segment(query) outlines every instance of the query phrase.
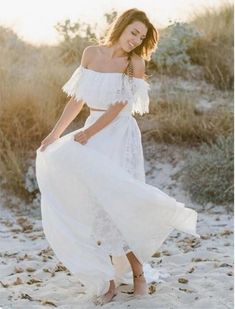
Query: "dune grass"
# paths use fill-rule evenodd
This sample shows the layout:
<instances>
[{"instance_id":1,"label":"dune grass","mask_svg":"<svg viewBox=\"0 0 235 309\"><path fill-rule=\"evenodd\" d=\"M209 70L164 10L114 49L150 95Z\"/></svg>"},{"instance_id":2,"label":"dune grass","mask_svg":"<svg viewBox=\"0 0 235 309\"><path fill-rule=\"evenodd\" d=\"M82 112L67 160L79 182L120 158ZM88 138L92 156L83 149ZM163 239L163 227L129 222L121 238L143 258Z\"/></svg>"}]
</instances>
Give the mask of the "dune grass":
<instances>
[{"instance_id":1,"label":"dune grass","mask_svg":"<svg viewBox=\"0 0 235 309\"><path fill-rule=\"evenodd\" d=\"M151 113L154 114L156 124L152 130L150 130L146 133L146 137L153 138L156 142L160 142L180 144L191 146L196 146L202 143L213 143L219 135L228 136L233 130L233 114L227 108L223 106L216 108L212 108L207 111L203 111L197 108L193 97L184 93L177 93L173 96L167 97L157 101L157 103L151 102Z\"/></svg>"},{"instance_id":2,"label":"dune grass","mask_svg":"<svg viewBox=\"0 0 235 309\"><path fill-rule=\"evenodd\" d=\"M225 2L220 8L206 8L201 12L195 12L192 18L191 24L195 26L204 35L194 41L194 46L189 50L189 54L192 60L192 62L200 65L204 67L205 79L214 84L217 88L224 89L229 89L233 88L234 74L233 70L234 54L234 5L230 2Z\"/></svg>"}]
</instances>

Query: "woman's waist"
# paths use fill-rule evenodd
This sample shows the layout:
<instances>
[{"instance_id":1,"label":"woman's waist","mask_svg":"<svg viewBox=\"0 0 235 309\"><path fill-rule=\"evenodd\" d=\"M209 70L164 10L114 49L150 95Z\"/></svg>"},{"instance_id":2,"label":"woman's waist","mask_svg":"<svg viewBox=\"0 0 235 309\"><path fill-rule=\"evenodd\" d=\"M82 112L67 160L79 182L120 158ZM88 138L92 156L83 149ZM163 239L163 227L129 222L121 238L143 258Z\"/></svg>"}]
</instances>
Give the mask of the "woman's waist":
<instances>
[{"instance_id":1,"label":"woman's waist","mask_svg":"<svg viewBox=\"0 0 235 309\"><path fill-rule=\"evenodd\" d=\"M105 109L101 109L90 107L90 115L100 115L105 113L108 109L109 108ZM119 112L120 113L116 116L132 116L132 115L131 111L124 108Z\"/></svg>"},{"instance_id":2,"label":"woman's waist","mask_svg":"<svg viewBox=\"0 0 235 309\"><path fill-rule=\"evenodd\" d=\"M132 114L128 111L121 110L115 118L110 122L108 126L106 126L106 130L108 130L108 128L112 128L114 126L116 129L119 124L121 129L126 130L127 127L131 128L136 127L137 130L139 130L138 124L137 124L136 120ZM84 125L89 127L91 125L97 121L107 110L96 110L90 109L90 114L87 118Z\"/></svg>"}]
</instances>

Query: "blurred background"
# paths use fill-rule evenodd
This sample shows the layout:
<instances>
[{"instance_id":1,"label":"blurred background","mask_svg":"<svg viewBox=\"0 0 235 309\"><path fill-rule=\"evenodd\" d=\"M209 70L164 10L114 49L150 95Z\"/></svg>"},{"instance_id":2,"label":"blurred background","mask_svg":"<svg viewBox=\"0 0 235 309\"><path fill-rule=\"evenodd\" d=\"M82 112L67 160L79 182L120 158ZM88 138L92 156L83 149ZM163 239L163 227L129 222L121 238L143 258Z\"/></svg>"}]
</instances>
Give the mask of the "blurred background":
<instances>
[{"instance_id":1,"label":"blurred background","mask_svg":"<svg viewBox=\"0 0 235 309\"><path fill-rule=\"evenodd\" d=\"M1 186L5 196L12 194L28 204L39 205L39 193L35 177L35 152L44 137L50 132L62 111L67 99L60 88L79 64L83 49L90 44L97 44L98 40L103 37L108 26L119 12L132 7L136 7L145 11L160 33L160 43L150 62L146 63L148 80L151 84L150 99L150 113L140 117L135 115L142 132L146 162L146 173L151 173L147 168L147 162L155 160L153 168L158 165L157 160L163 157L162 148L155 151L150 147L165 145L184 148L185 152L184 162L178 172L171 176L180 183L195 202L205 205L209 202L224 204L229 209L233 199L233 86L234 81L233 62L233 3L229 1L167 1L126 1L125 4L114 1L100 1L92 2L68 0L57 3L53 1L25 1L1 1L0 24L0 153ZM70 131L82 125L88 115L88 109L85 105L83 110L66 131Z\"/></svg>"}]
</instances>

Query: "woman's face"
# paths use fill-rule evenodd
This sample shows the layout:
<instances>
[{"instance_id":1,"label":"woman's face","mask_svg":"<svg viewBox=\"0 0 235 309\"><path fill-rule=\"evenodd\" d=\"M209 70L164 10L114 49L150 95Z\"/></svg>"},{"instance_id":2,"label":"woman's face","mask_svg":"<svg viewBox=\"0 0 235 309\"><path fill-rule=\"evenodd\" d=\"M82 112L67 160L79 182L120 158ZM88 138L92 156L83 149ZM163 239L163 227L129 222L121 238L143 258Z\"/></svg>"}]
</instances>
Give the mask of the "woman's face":
<instances>
[{"instance_id":1,"label":"woman's face","mask_svg":"<svg viewBox=\"0 0 235 309\"><path fill-rule=\"evenodd\" d=\"M136 48L137 46L141 45L143 41L146 36L148 30L146 26L142 22L138 21L135 21L127 26L121 35L119 39L119 43L120 43L122 48L127 52L129 52Z\"/></svg>"}]
</instances>

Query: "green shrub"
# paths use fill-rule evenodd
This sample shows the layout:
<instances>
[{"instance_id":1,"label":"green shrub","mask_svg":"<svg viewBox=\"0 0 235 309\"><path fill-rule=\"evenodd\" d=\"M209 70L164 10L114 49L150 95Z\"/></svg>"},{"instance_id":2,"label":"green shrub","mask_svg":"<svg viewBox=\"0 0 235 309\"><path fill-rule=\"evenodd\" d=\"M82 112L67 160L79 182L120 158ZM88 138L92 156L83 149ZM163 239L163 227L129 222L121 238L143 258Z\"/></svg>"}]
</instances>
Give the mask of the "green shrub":
<instances>
[{"instance_id":1,"label":"green shrub","mask_svg":"<svg viewBox=\"0 0 235 309\"><path fill-rule=\"evenodd\" d=\"M219 136L214 144L202 144L198 152L191 152L191 155L187 157L186 163L182 170L176 174L181 174L184 188L189 192L193 200L204 205L209 202L217 204L230 205L233 203L233 183L234 179L233 164L233 153L234 137L232 133L227 137Z\"/></svg>"},{"instance_id":2,"label":"green shrub","mask_svg":"<svg viewBox=\"0 0 235 309\"><path fill-rule=\"evenodd\" d=\"M194 40L199 37L200 37L200 33L196 29L196 28L187 23L174 22L165 29L159 42L158 47L156 51L153 55L152 59L158 71L167 73L171 73L176 74L186 70L188 71L193 69L191 62L190 56L188 55L188 51L193 45Z\"/></svg>"}]
</instances>

